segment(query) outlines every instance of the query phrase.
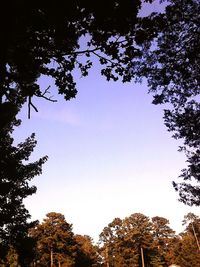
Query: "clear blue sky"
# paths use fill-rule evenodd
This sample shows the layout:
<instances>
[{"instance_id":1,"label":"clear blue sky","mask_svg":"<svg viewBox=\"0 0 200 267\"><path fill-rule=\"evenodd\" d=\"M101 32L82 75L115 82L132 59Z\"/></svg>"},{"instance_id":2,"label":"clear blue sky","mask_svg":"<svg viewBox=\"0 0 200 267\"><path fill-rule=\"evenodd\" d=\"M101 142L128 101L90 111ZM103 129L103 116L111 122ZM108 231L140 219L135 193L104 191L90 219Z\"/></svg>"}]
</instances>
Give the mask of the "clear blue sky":
<instances>
[{"instance_id":1,"label":"clear blue sky","mask_svg":"<svg viewBox=\"0 0 200 267\"><path fill-rule=\"evenodd\" d=\"M24 201L33 218L42 220L48 212L59 212L65 215L67 221L73 224L74 233L87 234L96 240L104 227L116 217L124 218L135 212L139 212L151 217L160 216L170 219L171 227L178 232L182 230L181 223L183 216L190 212L199 215L199 209L188 207L177 201L178 196L174 191L171 182L178 177L182 168L186 166L184 155L176 151L180 143L171 138L164 125L162 119L163 113L162 106L155 106L151 104L152 98L147 92L146 84L141 85L132 83L127 84L108 82L98 74L98 67L96 67L87 78L81 79L77 76L78 95L76 99L66 102L54 92L57 103L35 100L40 113L31 112L31 120L27 120L27 110L26 105L20 115L23 119L23 123L15 132L16 140L21 141L35 131L38 144L32 156L32 160L47 154L49 158L43 169L43 174L32 181L38 188L37 193ZM44 89L52 82L41 78L41 85ZM154 5L151 10L155 11L157 7Z\"/></svg>"}]
</instances>

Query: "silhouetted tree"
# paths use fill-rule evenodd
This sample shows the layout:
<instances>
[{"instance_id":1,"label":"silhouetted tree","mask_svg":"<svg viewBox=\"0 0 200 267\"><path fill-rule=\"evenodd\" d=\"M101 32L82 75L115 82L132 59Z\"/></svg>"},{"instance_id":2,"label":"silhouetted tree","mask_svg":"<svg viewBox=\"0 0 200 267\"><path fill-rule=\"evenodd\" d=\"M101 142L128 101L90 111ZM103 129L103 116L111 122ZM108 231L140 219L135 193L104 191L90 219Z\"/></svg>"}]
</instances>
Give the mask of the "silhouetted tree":
<instances>
[{"instance_id":1,"label":"silhouetted tree","mask_svg":"<svg viewBox=\"0 0 200 267\"><path fill-rule=\"evenodd\" d=\"M24 0L20 1L15 0L10 3L5 2L3 11L0 18L1 36L0 59L0 99L5 99L11 103L22 104L27 100L30 108L37 110L33 103L32 97L35 96L51 100L48 94L49 88L41 88L38 84L38 78L42 76L48 76L53 78L58 89L58 93L63 95L67 101L76 95L76 85L73 75L73 70L76 68L80 70L82 76L86 76L89 70L92 65L93 57L97 57L102 66L101 73L109 80L116 80L121 76L124 82L132 79L137 68L137 61L141 56L141 52L137 44L137 34L138 12L141 6L141 0L134 1L112 0L97 2L81 0L76 1L72 0L55 2L37 1L32 1L28 3Z\"/></svg>"},{"instance_id":2,"label":"silhouetted tree","mask_svg":"<svg viewBox=\"0 0 200 267\"><path fill-rule=\"evenodd\" d=\"M17 145L13 144L12 132L15 126L19 125L20 122L15 119L4 127L0 129L0 242L1 252L5 251L1 257L5 257L6 253L8 252L9 248L13 248L18 254L21 266L27 266L27 262L28 250L31 246L31 241L28 237L28 229L33 226L35 222L27 222L30 218L30 214L23 204L23 200L36 192L36 186L30 186L29 183L36 175L40 175L42 171L42 166L48 157L44 157L34 162L30 163L29 158L36 145L35 135L33 134L23 142Z\"/></svg>"},{"instance_id":3,"label":"silhouetted tree","mask_svg":"<svg viewBox=\"0 0 200 267\"><path fill-rule=\"evenodd\" d=\"M154 95L154 104L159 104L168 103L169 108L165 110L164 119L169 131L173 132L173 137L177 139L182 139L184 144L179 150L185 152L187 158L188 168L183 169L180 178L184 181L181 183L173 183L176 190L179 192L180 200L186 204L193 205L200 205L200 189L199 185L200 177L200 107L199 99L200 91L200 54L199 50L200 44L199 32L200 26L200 2L197 0L169 0L165 12L158 17L154 14L151 20L157 36L152 44L151 40L144 48L144 55L143 68L141 68L141 75L147 77L150 92Z\"/></svg>"}]
</instances>

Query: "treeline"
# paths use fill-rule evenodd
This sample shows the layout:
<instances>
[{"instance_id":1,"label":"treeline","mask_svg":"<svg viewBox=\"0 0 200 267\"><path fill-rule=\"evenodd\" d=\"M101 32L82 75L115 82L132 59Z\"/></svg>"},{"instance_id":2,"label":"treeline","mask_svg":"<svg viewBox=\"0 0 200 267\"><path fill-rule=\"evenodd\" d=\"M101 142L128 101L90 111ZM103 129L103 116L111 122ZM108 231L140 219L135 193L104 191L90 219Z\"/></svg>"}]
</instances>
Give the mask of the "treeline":
<instances>
[{"instance_id":1,"label":"treeline","mask_svg":"<svg viewBox=\"0 0 200 267\"><path fill-rule=\"evenodd\" d=\"M123 219L116 218L104 228L100 234L98 243L94 244L92 238L87 235L78 235L73 233L72 225L66 221L64 215L54 212L47 214L45 219L30 229L26 242L20 255L16 251L15 247L11 246L7 252L6 256L0 262L0 266L4 267L9 266L16 266L20 267L20 257L23 258L23 265L32 267L35 266L41 267L46 266L57 267L132 267L167 267L173 264L183 267L200 266L200 249L199 245L200 233L200 217L190 213L184 216L183 224L185 225L185 230L181 233L177 235L169 225L169 221L165 218L157 216L150 218L140 213L135 213Z\"/></svg>"}]
</instances>

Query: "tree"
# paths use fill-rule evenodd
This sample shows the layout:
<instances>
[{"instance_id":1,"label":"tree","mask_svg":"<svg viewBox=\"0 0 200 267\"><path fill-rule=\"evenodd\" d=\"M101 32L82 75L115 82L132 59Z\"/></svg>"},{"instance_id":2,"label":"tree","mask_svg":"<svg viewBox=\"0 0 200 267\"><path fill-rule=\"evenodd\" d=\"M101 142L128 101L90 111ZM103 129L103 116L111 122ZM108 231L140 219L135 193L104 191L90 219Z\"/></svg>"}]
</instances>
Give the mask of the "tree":
<instances>
[{"instance_id":1,"label":"tree","mask_svg":"<svg viewBox=\"0 0 200 267\"><path fill-rule=\"evenodd\" d=\"M171 264L178 262L178 249L181 241L181 237L176 235L174 231L169 226L169 221L162 217L156 216L151 219L148 217L140 213L135 213L124 219L116 218L106 227L105 227L100 235L99 241L101 254L103 261L103 266L116 267L126 267L130 266L139 267L143 266L142 263L142 257L143 255L145 267L167 267Z\"/></svg>"},{"instance_id":2,"label":"tree","mask_svg":"<svg viewBox=\"0 0 200 267\"><path fill-rule=\"evenodd\" d=\"M18 267L19 265L19 259L18 254L14 248L12 247L10 247L7 253L6 258L2 259L0 259L0 263L2 267L8 267L6 266L13 267Z\"/></svg>"},{"instance_id":3,"label":"tree","mask_svg":"<svg viewBox=\"0 0 200 267\"><path fill-rule=\"evenodd\" d=\"M157 251L153 241L153 232L152 223L148 217L139 213L135 213L130 216L122 220L118 218L114 219L113 222L103 229L103 231L100 235L100 244L102 245L101 249L103 253L101 254L104 258L104 264L108 263L110 267L126 267L131 266L138 267L142 266L142 258L144 256L145 266L150 267L157 266L158 261L154 264L155 260L155 256Z\"/></svg>"},{"instance_id":4,"label":"tree","mask_svg":"<svg viewBox=\"0 0 200 267\"><path fill-rule=\"evenodd\" d=\"M199 51L200 41L199 34L200 22L200 4L198 0L185 0L181 1L175 0L169 0L165 12L159 16L155 14L149 18L156 34L156 38L152 41L148 42L144 47L143 67L141 67L141 75L147 77L150 92L154 94L154 104L163 104L167 103L169 108L165 110L164 119L169 131L173 132L174 139L182 139L184 143L180 150L186 153L187 159L188 167L182 170L180 177L184 182L178 183L173 183L175 189L179 192L180 200L186 204L191 205L200 205L200 189L199 185L200 177L200 152L199 148L200 140L200 122L199 118L200 114L200 106L198 98L200 93L200 55ZM145 31L145 24L143 30Z\"/></svg>"},{"instance_id":5,"label":"tree","mask_svg":"<svg viewBox=\"0 0 200 267\"><path fill-rule=\"evenodd\" d=\"M173 238L175 233L169 226L169 220L168 220L165 218L157 216L156 216L152 218L153 228L154 240L156 240L160 246L166 245L167 242L169 238Z\"/></svg>"},{"instance_id":6,"label":"tree","mask_svg":"<svg viewBox=\"0 0 200 267\"><path fill-rule=\"evenodd\" d=\"M183 235L178 247L177 246L176 256L177 254L176 260L177 264L184 267L197 266L199 266L200 264L200 258L199 251L196 247L194 236L190 234L186 234L184 235Z\"/></svg>"},{"instance_id":7,"label":"tree","mask_svg":"<svg viewBox=\"0 0 200 267\"><path fill-rule=\"evenodd\" d=\"M81 266L82 267L94 267L99 266L98 264L99 260L99 256L97 251L97 247L94 246L93 243L92 239L89 236L85 235L84 236L80 235L75 235L74 237L76 244L76 254L75 265L73 266L77 267Z\"/></svg>"},{"instance_id":8,"label":"tree","mask_svg":"<svg viewBox=\"0 0 200 267\"><path fill-rule=\"evenodd\" d=\"M186 225L186 230L184 230L190 233L194 236L198 250L200 251L200 240L199 242L200 238L200 218L194 214L192 213L188 213L188 214L184 216L183 225Z\"/></svg>"},{"instance_id":9,"label":"tree","mask_svg":"<svg viewBox=\"0 0 200 267\"><path fill-rule=\"evenodd\" d=\"M169 266L169 264L174 262L169 262L168 258L171 251L171 244L175 237L175 231L172 230L169 226L169 221L165 218L157 216L156 216L152 218L153 230L153 245L155 248L154 256L152 260L153 266Z\"/></svg>"},{"instance_id":10,"label":"tree","mask_svg":"<svg viewBox=\"0 0 200 267\"><path fill-rule=\"evenodd\" d=\"M127 232L126 237L125 237L133 251L137 256L137 260L135 264L135 266L142 266L142 257L144 258L145 266L152 266L151 264L152 260L152 256L154 256L154 251L153 240L152 229L153 231L152 225L153 227L151 220L150 222L150 218L142 214L138 213L135 213L131 215L131 216L124 219L124 226Z\"/></svg>"},{"instance_id":11,"label":"tree","mask_svg":"<svg viewBox=\"0 0 200 267\"><path fill-rule=\"evenodd\" d=\"M36 246L35 251L36 255L34 261L37 262L37 266L52 266L57 265L61 266L61 264L67 264L67 266L74 266L75 260L75 246L76 244L74 239L74 235L72 231L72 225L66 222L64 215L55 212L51 212L46 215L46 217L42 223L37 225L35 228L31 229L30 234L36 241Z\"/></svg>"},{"instance_id":12,"label":"tree","mask_svg":"<svg viewBox=\"0 0 200 267\"><path fill-rule=\"evenodd\" d=\"M200 257L198 243L196 238L199 238L200 222L199 217L195 215L192 213L188 213L188 214L184 216L183 225L187 226L186 227L184 231L174 238L170 240L170 241L169 245L170 249L167 254L168 262L170 264L175 263L179 266L187 267L192 266L199 266L200 262Z\"/></svg>"},{"instance_id":13,"label":"tree","mask_svg":"<svg viewBox=\"0 0 200 267\"><path fill-rule=\"evenodd\" d=\"M117 267L120 266L124 267L126 263L123 257L123 250L125 250L125 246L123 249L124 235L123 226L123 222L124 221L119 218L115 218L111 223L109 223L107 227L105 227L99 237L99 241L100 249L104 264L107 266L109 265L110 267L115 266Z\"/></svg>"},{"instance_id":14,"label":"tree","mask_svg":"<svg viewBox=\"0 0 200 267\"><path fill-rule=\"evenodd\" d=\"M15 119L4 127L0 129L0 242L1 252L5 252L0 256L4 259L10 248L13 248L18 254L21 266L27 266L28 247L32 243L28 236L28 229L33 226L36 222L28 222L31 216L23 203L24 198L33 194L37 191L35 186L30 186L29 183L36 175L40 175L42 171L42 166L48 158L44 157L32 163L29 162L26 164L35 146L36 146L35 135L33 134L23 142L15 146L13 143L13 139L11 135L15 126L19 125L21 123Z\"/></svg>"},{"instance_id":15,"label":"tree","mask_svg":"<svg viewBox=\"0 0 200 267\"><path fill-rule=\"evenodd\" d=\"M171 266L173 264L177 263L177 266L179 266L178 263L177 258L179 254L179 250L178 250L180 242L181 242L181 236L177 235L175 237L170 239L168 243L168 249L165 255L165 259L167 263L167 266Z\"/></svg>"},{"instance_id":16,"label":"tree","mask_svg":"<svg viewBox=\"0 0 200 267\"><path fill-rule=\"evenodd\" d=\"M25 0L19 1L15 0L11 5L6 2L4 4L4 11L2 14L0 23L1 27L2 39L0 51L0 74L1 78L0 87L0 98L2 102L5 99L11 103L21 105L27 100L30 108L37 110L33 103L33 96L41 97L53 101L48 95L49 88L41 88L38 84L38 78L42 76L48 76L53 78L58 89L58 93L63 95L67 101L76 95L76 85L73 76L73 69L78 68L83 76L87 75L89 70L92 65L92 56L97 57L102 67L101 74L105 76L108 80L112 79L117 80L121 75L124 82L131 80L137 68L137 61L141 56L141 52L138 46L134 44L136 38L136 44L138 37L137 30L138 16L138 12L141 6L141 0L134 1L110 0L99 3L88 1L79 0L59 1L59 3L40 1L33 1L28 4ZM146 2L151 2L151 0L146 0Z\"/></svg>"},{"instance_id":17,"label":"tree","mask_svg":"<svg viewBox=\"0 0 200 267\"><path fill-rule=\"evenodd\" d=\"M182 151L186 154L188 166L181 171L181 175L178 177L183 180L181 183L173 182L174 189L179 192L180 201L191 206L193 205L200 206L200 189L199 185L200 177L200 161L199 138L199 109L199 105L196 101L192 101L183 108L183 111L173 111L165 110L165 121L170 131L175 131L174 137L177 139L180 138L184 139L184 145L179 148L179 151Z\"/></svg>"}]
</instances>

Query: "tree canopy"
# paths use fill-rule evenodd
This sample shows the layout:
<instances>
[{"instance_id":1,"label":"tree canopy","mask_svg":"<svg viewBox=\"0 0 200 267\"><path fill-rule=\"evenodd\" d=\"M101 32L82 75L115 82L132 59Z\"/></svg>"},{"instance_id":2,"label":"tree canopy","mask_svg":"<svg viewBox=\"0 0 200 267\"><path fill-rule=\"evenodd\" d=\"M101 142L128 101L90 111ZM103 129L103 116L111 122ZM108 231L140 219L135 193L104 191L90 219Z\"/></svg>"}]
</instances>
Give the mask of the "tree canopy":
<instances>
[{"instance_id":1,"label":"tree canopy","mask_svg":"<svg viewBox=\"0 0 200 267\"><path fill-rule=\"evenodd\" d=\"M55 264L67 262L71 267L73 263L73 253L75 249L74 247L75 245L73 238L72 225L66 222L64 215L55 212L51 212L46 215L44 222L38 225L30 231L31 236L37 241L36 248L36 262L38 262L39 266L46 266L55 263Z\"/></svg>"},{"instance_id":2,"label":"tree canopy","mask_svg":"<svg viewBox=\"0 0 200 267\"><path fill-rule=\"evenodd\" d=\"M4 10L1 17L1 25L2 39L0 51L0 73L1 79L0 88L0 98L13 103L21 104L28 100L30 107L36 108L31 101L33 96L41 97L51 100L47 93L50 88L39 88L38 79L41 75L49 76L53 78L60 94L63 94L67 101L76 95L76 84L73 77L73 69L78 68L83 76L88 75L88 70L92 65L91 56L95 55L99 60L102 65L101 74L105 76L109 79L117 80L120 75L124 81L130 81L133 75L137 62L137 58L141 57L141 52L135 43L140 39L137 27L138 20L137 15L141 5L141 0L134 1L110 0L99 3L88 1L77 0L61 1L57 2L35 1L28 3L24 0L20 1L12 1L12 5L5 3ZM82 37L87 37L86 43L80 41Z\"/></svg>"},{"instance_id":3,"label":"tree canopy","mask_svg":"<svg viewBox=\"0 0 200 267\"><path fill-rule=\"evenodd\" d=\"M148 217L140 213L135 213L123 219L116 218L104 228L100 235L100 239L101 254L105 263L112 267L142 266L142 257L145 263L145 266L150 267L167 266L175 260L169 257L170 252L172 251L172 247L170 244L175 237L175 233L169 226L169 221L164 218L156 216L151 219Z\"/></svg>"},{"instance_id":4,"label":"tree canopy","mask_svg":"<svg viewBox=\"0 0 200 267\"><path fill-rule=\"evenodd\" d=\"M180 176L183 180L183 183L174 183L174 187L179 193L181 202L191 205L200 205L200 188L198 184L200 180L200 153L199 149L200 131L200 107L199 103L200 87L200 51L199 53L200 40L199 36L200 32L200 4L198 0L185 0L181 1L175 0L170 0L162 17L162 25L154 24L156 33L156 37L153 42L148 43L143 62L142 74L147 78L149 90L154 96L153 104L160 104L167 103L169 108L165 110L164 118L165 124L172 133L174 138L183 140L183 145L179 150L185 152L187 158L188 168L183 169ZM155 22L158 20L155 15Z\"/></svg>"},{"instance_id":5,"label":"tree canopy","mask_svg":"<svg viewBox=\"0 0 200 267\"><path fill-rule=\"evenodd\" d=\"M76 267L80 267L78 266L85 267L95 267L99 266L99 260L100 262L98 251L98 247L93 245L93 241L91 237L86 235L82 236L83 235L75 235L74 238L75 238L76 246L75 266Z\"/></svg>"},{"instance_id":6,"label":"tree canopy","mask_svg":"<svg viewBox=\"0 0 200 267\"><path fill-rule=\"evenodd\" d=\"M37 266L80 267L130 267L128 266L142 267L142 254L145 266L150 267L167 267L175 264L182 267L199 266L200 261L198 244L200 236L200 218L196 215L190 213L184 216L183 224L185 225L184 231L178 235L169 227L169 221L165 218L157 216L150 218L140 213L135 213L123 219L116 218L104 228L99 237L98 245L94 245L92 238L86 235L74 234L72 228L72 224L69 224L61 213L49 212L44 219L43 222L39 223L29 230L29 236L33 238L32 247L33 255L26 255L30 262L20 266ZM2 263L0 256L0 263L2 267L13 266L19 266L18 252L11 246L6 258Z\"/></svg>"},{"instance_id":7,"label":"tree canopy","mask_svg":"<svg viewBox=\"0 0 200 267\"><path fill-rule=\"evenodd\" d=\"M198 266L200 263L200 253L199 255L200 249L199 243L200 231L200 218L192 213L188 213L188 214L184 216L183 223L186 226L184 232L180 233L181 238L177 240L174 247L173 251L174 251L175 258L174 262L175 262L181 266L185 267L194 266Z\"/></svg>"},{"instance_id":8,"label":"tree canopy","mask_svg":"<svg viewBox=\"0 0 200 267\"><path fill-rule=\"evenodd\" d=\"M72 230L72 224L69 224L65 219L64 214L53 212L49 212L43 222L30 230L30 234L36 242L34 264L37 264L37 266L70 266L77 267L81 266L86 267L93 267L97 266L98 262L98 257L96 248L92 245L92 240L89 236L75 235Z\"/></svg>"}]
</instances>

